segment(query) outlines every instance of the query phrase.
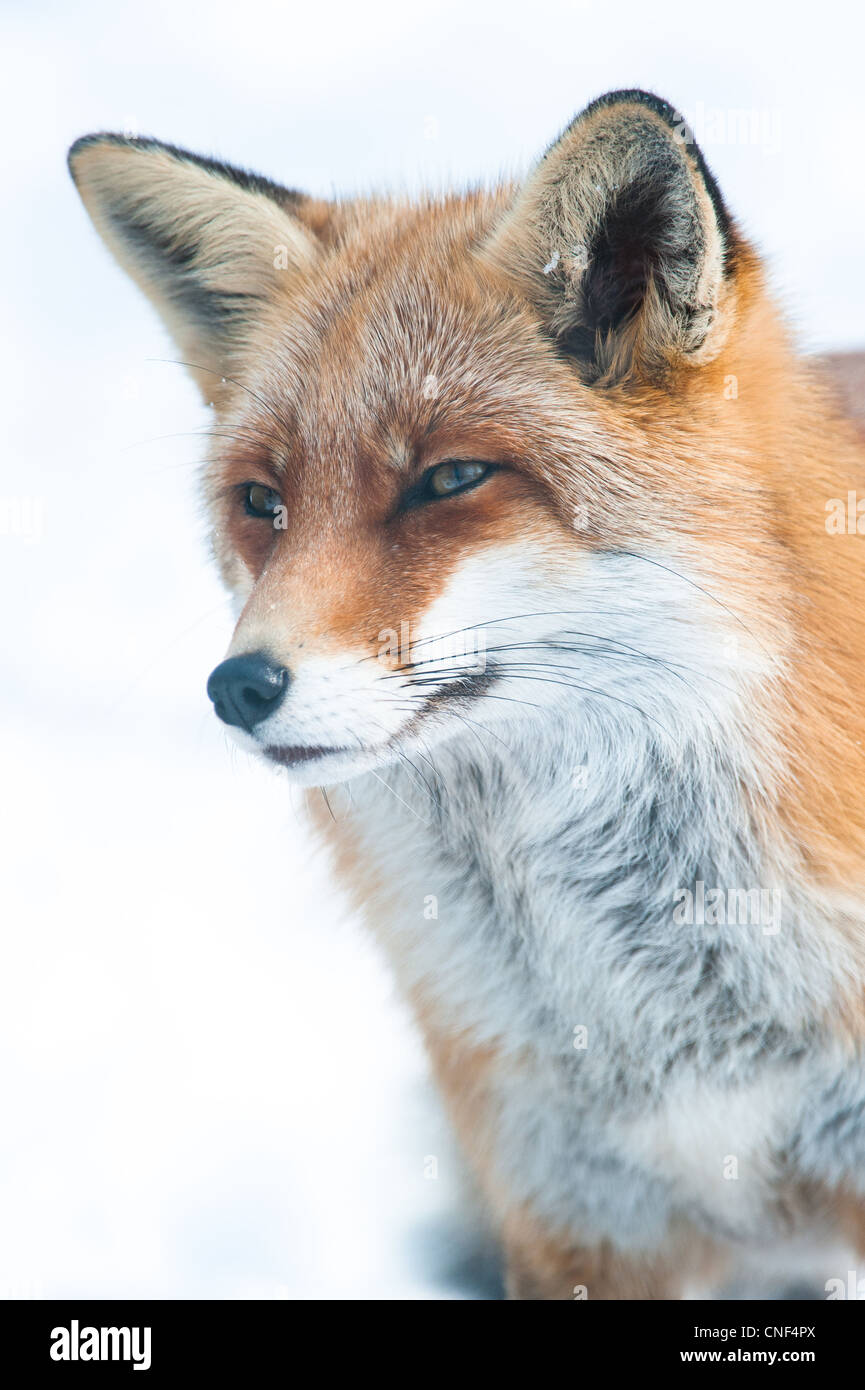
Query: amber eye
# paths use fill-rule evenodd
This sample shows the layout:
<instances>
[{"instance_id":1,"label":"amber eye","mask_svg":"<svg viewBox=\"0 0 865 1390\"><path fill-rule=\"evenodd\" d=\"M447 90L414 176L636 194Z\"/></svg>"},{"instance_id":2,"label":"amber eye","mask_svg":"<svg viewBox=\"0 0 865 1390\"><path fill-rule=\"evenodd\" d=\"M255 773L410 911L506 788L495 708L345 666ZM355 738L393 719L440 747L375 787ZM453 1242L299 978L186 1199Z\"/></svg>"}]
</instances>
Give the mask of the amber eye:
<instances>
[{"instance_id":1,"label":"amber eye","mask_svg":"<svg viewBox=\"0 0 865 1390\"><path fill-rule=\"evenodd\" d=\"M247 514L257 518L275 520L282 505L281 498L275 490L263 484L257 483L249 483L244 485L243 494L244 507Z\"/></svg>"}]
</instances>

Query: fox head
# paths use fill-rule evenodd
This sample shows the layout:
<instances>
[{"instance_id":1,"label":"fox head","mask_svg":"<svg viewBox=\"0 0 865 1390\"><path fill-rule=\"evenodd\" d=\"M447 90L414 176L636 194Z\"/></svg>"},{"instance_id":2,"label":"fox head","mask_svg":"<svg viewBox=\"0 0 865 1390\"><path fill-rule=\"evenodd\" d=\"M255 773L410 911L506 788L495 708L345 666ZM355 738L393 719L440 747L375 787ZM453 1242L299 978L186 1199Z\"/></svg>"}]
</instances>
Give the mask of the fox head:
<instances>
[{"instance_id":1,"label":"fox head","mask_svg":"<svg viewBox=\"0 0 865 1390\"><path fill-rule=\"evenodd\" d=\"M231 648L208 682L217 714L241 739L309 784L332 782L450 740L471 740L517 726L529 733L543 717L664 729L722 717L761 645L741 615L755 589L770 598L779 580L770 553L754 555L753 535L771 535L761 504L769 433L736 383L759 370L762 402L785 389L770 365L782 335L764 301L756 258L736 230L687 125L668 104L640 91L611 93L590 105L554 142L523 184L441 198L322 201L157 141L102 134L79 139L70 152L70 170L87 209L108 247L156 305L215 418L206 484L216 558L240 612Z\"/></svg>"}]
</instances>

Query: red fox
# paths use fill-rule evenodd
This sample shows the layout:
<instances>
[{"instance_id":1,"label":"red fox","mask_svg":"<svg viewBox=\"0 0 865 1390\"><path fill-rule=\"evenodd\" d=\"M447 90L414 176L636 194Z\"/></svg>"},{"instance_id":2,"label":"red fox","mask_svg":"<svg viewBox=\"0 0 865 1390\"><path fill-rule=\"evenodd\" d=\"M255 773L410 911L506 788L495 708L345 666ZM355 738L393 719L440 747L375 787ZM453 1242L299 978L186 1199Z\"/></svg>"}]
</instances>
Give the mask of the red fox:
<instances>
[{"instance_id":1,"label":"red fox","mask_svg":"<svg viewBox=\"0 0 865 1390\"><path fill-rule=\"evenodd\" d=\"M509 1297L534 1299L723 1297L749 1279L768 1293L791 1284L794 1255L812 1280L843 1279L865 1244L865 531L861 364L801 361L767 289L759 257L736 225L684 119L660 98L624 90L596 99L559 135L523 183L441 197L320 200L152 139L86 135L69 152L73 179L104 242L156 305L216 419L205 485L217 562L241 613L228 654L207 682L216 713L240 741L310 789L310 809L410 1001L487 1219L500 1245Z\"/></svg>"}]
</instances>

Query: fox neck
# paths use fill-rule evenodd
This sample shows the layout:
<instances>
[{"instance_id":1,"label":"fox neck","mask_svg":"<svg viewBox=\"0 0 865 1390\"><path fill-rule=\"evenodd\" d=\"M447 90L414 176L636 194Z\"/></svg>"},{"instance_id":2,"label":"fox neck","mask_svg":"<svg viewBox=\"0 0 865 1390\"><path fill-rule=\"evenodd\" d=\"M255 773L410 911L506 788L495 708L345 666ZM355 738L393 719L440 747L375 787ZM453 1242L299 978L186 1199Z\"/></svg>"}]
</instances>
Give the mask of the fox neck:
<instances>
[{"instance_id":1,"label":"fox neck","mask_svg":"<svg viewBox=\"0 0 865 1390\"><path fill-rule=\"evenodd\" d=\"M674 753L626 715L615 726L565 720L507 736L507 746L493 739L462 739L436 750L431 760L356 779L345 802L332 801L337 819L347 812L365 868L374 870L379 890L370 914L409 995L432 999L447 1025L516 1049L534 1045L551 1011L568 1033L608 996L612 979L627 974L634 1008L652 1008L652 992L664 988L688 998L705 970L734 990L739 1007L792 1033L833 1006L840 957L836 941L832 960L817 921L822 914L799 884L788 854L763 847L743 788L757 776L731 740L726 751L695 738ZM757 907L747 922L727 922L725 912L699 910L711 893L726 906L730 891L746 893Z\"/></svg>"}]
</instances>

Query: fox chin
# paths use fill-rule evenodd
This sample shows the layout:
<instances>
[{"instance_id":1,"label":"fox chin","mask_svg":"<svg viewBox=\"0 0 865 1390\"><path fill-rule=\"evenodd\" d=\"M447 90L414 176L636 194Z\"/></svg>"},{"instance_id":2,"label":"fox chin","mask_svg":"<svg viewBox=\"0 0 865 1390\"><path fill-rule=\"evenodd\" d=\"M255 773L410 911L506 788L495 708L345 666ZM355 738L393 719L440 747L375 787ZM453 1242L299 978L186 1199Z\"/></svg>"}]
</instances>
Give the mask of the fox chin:
<instances>
[{"instance_id":1,"label":"fox chin","mask_svg":"<svg viewBox=\"0 0 865 1390\"><path fill-rule=\"evenodd\" d=\"M243 745L312 791L308 808L408 999L515 1299L676 1299L749 1288L771 1297L806 1277L819 1296L852 1268L865 1242L865 619L857 489L865 486L865 358L808 361L797 355L755 249L741 232L680 112L644 91L617 91L593 101L557 137L523 181L441 196L320 199L153 139L91 134L71 147L70 171L99 235L159 312L215 419L204 485L216 561L240 615L230 647L206 683L216 715Z\"/></svg>"}]
</instances>

